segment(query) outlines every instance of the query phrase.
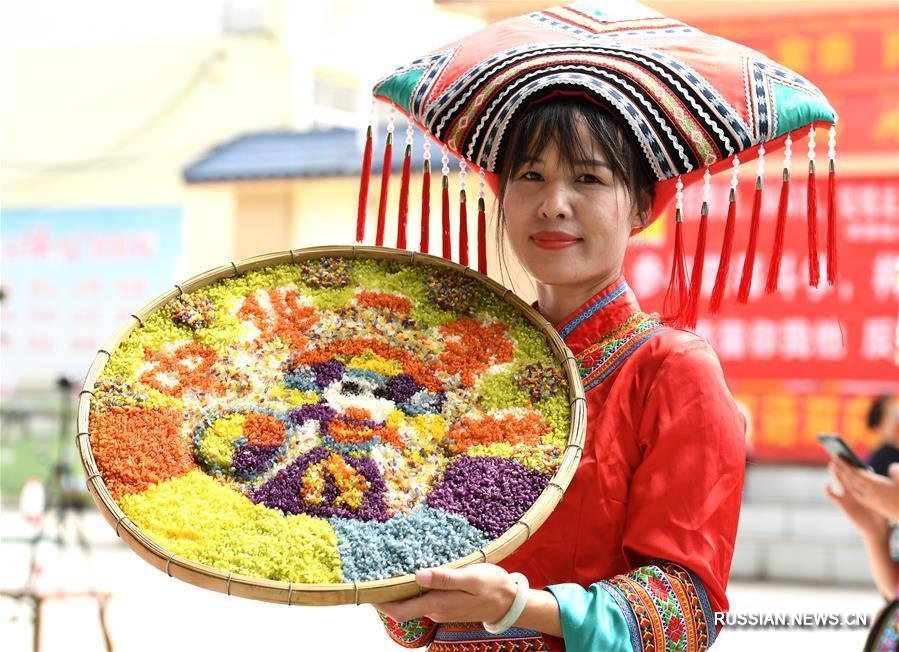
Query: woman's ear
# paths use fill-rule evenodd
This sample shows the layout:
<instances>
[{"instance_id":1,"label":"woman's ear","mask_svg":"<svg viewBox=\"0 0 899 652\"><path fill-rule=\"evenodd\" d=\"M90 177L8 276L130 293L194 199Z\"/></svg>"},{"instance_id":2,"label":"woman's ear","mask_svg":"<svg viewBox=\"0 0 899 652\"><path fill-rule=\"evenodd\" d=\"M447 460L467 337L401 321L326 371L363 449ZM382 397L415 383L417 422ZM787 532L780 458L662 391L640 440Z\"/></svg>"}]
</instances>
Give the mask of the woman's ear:
<instances>
[{"instance_id":1,"label":"woman's ear","mask_svg":"<svg viewBox=\"0 0 899 652\"><path fill-rule=\"evenodd\" d=\"M653 198L650 190L644 188L640 193L639 199L635 204L635 209L632 216L632 227L638 231L644 229L649 222Z\"/></svg>"}]
</instances>

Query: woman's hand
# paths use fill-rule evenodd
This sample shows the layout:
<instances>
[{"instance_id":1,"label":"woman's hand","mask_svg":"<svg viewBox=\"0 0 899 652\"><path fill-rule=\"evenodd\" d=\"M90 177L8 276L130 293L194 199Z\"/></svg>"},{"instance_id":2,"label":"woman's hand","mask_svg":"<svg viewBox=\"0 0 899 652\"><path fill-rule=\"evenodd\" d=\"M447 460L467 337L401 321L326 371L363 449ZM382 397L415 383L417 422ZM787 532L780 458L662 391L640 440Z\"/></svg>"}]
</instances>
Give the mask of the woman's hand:
<instances>
[{"instance_id":1,"label":"woman's hand","mask_svg":"<svg viewBox=\"0 0 899 652\"><path fill-rule=\"evenodd\" d=\"M375 608L399 622L424 616L436 622L497 622L507 613L516 595L517 585L505 570L493 564L476 564L462 569L444 569L440 568L421 570L416 573L416 582L422 587L430 590L422 596L405 600L374 604Z\"/></svg>"},{"instance_id":2,"label":"woman's hand","mask_svg":"<svg viewBox=\"0 0 899 652\"><path fill-rule=\"evenodd\" d=\"M899 473L893 464L890 469L890 477L887 478L874 473L869 470L856 468L841 458L838 458L828 466L847 493L851 495L855 500L885 519L899 520Z\"/></svg>"},{"instance_id":3,"label":"woman's hand","mask_svg":"<svg viewBox=\"0 0 899 652\"><path fill-rule=\"evenodd\" d=\"M835 503L862 533L868 537L883 538L887 530L887 522L883 516L859 500L850 489L850 478L838 464L845 464L848 468L849 464L839 460L828 465L831 474L836 478L842 489L842 494L837 494L830 485L826 485L826 492L831 501Z\"/></svg>"}]
</instances>

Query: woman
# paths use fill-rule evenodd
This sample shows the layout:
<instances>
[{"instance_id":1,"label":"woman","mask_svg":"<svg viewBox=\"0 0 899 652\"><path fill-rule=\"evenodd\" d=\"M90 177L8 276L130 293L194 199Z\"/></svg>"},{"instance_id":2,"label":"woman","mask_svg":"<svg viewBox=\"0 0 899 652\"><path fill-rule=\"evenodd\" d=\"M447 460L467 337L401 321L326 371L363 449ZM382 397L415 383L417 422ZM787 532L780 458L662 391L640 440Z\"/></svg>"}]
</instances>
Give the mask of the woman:
<instances>
[{"instance_id":1,"label":"woman","mask_svg":"<svg viewBox=\"0 0 899 652\"><path fill-rule=\"evenodd\" d=\"M536 284L538 297L535 307L559 330L575 357L614 338L628 340L627 348L614 365L600 359L594 363L604 378L594 385L585 384L588 406L586 448L573 482L551 517L519 551L496 566L482 564L459 570L431 570L417 574L418 584L435 589L418 599L375 606L394 620L405 621L424 616L439 622L466 621L498 622L508 610L517 590L508 572L523 572L532 588L513 636L518 644L549 645L542 634L564 639L568 650L629 649L631 636L646 634L631 610L618 608L631 594L642 592L649 608L664 600L664 627L669 638L687 637L697 646L711 643L715 635L714 611L727 611L725 591L734 543L743 484L745 422L726 386L715 354L701 338L687 331L666 328L655 315L643 314L620 272L630 234L646 222L652 201L652 184L645 164L612 117L586 100L561 98L536 104L520 121L510 139L501 174L501 221L514 252ZM436 631L436 642L459 635L458 626Z\"/></svg>"},{"instance_id":2,"label":"woman","mask_svg":"<svg viewBox=\"0 0 899 652\"><path fill-rule=\"evenodd\" d=\"M832 125L837 116L817 87L749 48L704 33L638 3L580 1L496 23L401 66L376 84L373 95L407 114L438 143L462 157L463 165L479 171L500 200L500 232L537 286L535 308L553 324L579 363L587 404L586 442L578 468L558 507L525 544L498 564L478 564L461 570L426 569L415 580L430 591L415 599L378 605L390 636L402 645L442 652L469 650L704 650L713 643L728 602L725 593L737 526L744 473L746 423L727 388L716 356L704 340L676 326L696 324L707 235L709 177L719 171L732 171L727 218L710 308L717 311L727 289L735 227L739 159L760 161L747 248L736 300L747 301L753 280L765 149L789 148L793 137L809 136L809 282L819 285L817 203L814 199L814 125ZM673 216L675 250L664 318L642 312L621 271L629 237L665 214ZM688 213L700 216L690 279L685 266L683 187L704 179L703 205ZM787 155L766 291L777 291L790 177ZM836 282L835 201L832 190L827 197L827 281ZM464 190L460 207L460 263L468 265ZM357 242L363 238L367 162L363 165ZM478 269L483 269L486 233L482 212L478 218ZM384 171L376 244L383 243L386 178ZM834 181L834 129L830 130L828 179ZM444 257L448 257L448 200L444 189ZM398 219L397 247L405 247L406 220ZM426 250L427 211L423 211L422 250ZM665 212L672 196L677 210Z\"/></svg>"}]
</instances>

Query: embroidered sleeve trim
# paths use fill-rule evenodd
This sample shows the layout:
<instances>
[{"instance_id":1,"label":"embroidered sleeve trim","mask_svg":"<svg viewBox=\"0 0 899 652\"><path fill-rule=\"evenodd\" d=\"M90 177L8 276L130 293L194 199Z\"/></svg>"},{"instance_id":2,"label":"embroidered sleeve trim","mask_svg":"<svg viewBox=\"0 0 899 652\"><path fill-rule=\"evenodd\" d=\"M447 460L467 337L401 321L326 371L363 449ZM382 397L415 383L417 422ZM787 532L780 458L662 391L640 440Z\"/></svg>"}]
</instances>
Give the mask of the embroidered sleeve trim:
<instances>
[{"instance_id":1,"label":"embroidered sleeve trim","mask_svg":"<svg viewBox=\"0 0 899 652\"><path fill-rule=\"evenodd\" d=\"M644 566L627 573L599 583L615 600L621 609L627 622L634 652L702 652L712 645L716 635L713 612L705 589L697 576L683 568L672 563L659 561L655 564Z\"/></svg>"}]
</instances>

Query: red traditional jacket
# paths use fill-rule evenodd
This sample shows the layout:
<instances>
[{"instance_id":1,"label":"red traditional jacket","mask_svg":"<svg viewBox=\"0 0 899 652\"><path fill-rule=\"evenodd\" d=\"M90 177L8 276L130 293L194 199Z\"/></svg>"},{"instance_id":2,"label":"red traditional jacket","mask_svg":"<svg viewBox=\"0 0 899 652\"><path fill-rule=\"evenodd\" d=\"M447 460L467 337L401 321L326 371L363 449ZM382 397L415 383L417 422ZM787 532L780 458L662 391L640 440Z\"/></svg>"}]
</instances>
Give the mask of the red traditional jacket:
<instances>
[{"instance_id":1,"label":"red traditional jacket","mask_svg":"<svg viewBox=\"0 0 899 652\"><path fill-rule=\"evenodd\" d=\"M745 466L745 420L726 385L716 354L704 340L691 332L666 327L656 316L642 313L623 276L555 326L578 361L587 401L586 443L578 469L560 504L529 541L498 565L511 572L523 572L533 589L572 582L587 588L597 582L613 596L626 617L633 650L665 650L670 639L679 640L683 650L702 650L712 644L716 634L714 611L727 611L726 587L739 517ZM503 637L491 636L475 624L398 623L384 618L392 637L405 646L416 647L429 643L431 651L565 649L560 639L521 629L508 630ZM468 648L476 641L485 647Z\"/></svg>"}]
</instances>

